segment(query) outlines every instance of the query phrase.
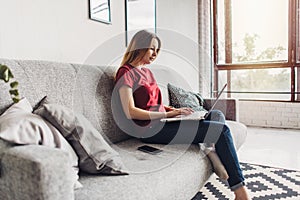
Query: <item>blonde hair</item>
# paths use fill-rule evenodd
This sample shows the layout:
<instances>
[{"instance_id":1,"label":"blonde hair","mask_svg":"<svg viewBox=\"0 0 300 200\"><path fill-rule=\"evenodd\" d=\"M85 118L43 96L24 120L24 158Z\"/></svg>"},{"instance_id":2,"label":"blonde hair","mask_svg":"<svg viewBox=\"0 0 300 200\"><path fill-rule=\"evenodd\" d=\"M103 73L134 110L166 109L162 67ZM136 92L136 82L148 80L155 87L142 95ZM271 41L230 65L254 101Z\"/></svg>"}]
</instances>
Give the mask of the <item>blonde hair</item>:
<instances>
[{"instance_id":1,"label":"blonde hair","mask_svg":"<svg viewBox=\"0 0 300 200\"><path fill-rule=\"evenodd\" d=\"M124 55L122 60L121 65L122 66L126 64L130 63L137 60L138 61L140 61L146 53L150 46L153 38L154 39L155 38L158 42L158 47L157 52L159 52L161 46L161 42L157 35L153 33L149 32L145 30L141 30L134 35L129 44Z\"/></svg>"}]
</instances>

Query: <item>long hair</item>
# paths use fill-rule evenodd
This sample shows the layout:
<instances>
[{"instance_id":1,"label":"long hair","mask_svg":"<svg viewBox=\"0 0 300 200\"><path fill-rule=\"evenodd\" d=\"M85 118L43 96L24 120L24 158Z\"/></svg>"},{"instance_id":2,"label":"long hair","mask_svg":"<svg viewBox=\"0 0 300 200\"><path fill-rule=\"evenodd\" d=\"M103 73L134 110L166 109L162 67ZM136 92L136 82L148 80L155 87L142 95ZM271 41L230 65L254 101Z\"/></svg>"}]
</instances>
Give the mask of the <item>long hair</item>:
<instances>
[{"instance_id":1,"label":"long hair","mask_svg":"<svg viewBox=\"0 0 300 200\"><path fill-rule=\"evenodd\" d=\"M122 66L126 64L130 63L137 60L138 61L140 61L146 53L148 49L149 49L153 38L157 39L158 43L158 47L157 51L159 52L161 46L161 42L157 35L153 33L149 32L145 30L141 30L134 35L129 44L124 55L122 60L121 65Z\"/></svg>"}]
</instances>

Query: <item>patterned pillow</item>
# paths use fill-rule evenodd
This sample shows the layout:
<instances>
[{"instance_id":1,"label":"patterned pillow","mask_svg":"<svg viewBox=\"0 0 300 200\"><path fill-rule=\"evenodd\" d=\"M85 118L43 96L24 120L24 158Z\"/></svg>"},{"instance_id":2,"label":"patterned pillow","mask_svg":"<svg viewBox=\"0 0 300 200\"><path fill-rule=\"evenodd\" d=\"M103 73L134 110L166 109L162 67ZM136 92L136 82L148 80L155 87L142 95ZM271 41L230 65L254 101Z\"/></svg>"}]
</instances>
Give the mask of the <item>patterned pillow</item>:
<instances>
[{"instance_id":1,"label":"patterned pillow","mask_svg":"<svg viewBox=\"0 0 300 200\"><path fill-rule=\"evenodd\" d=\"M200 111L205 110L203 106L204 106L204 100L200 94L189 91L187 91L181 88L168 83L167 87L168 89L169 98L170 106L172 106L176 108L185 107L189 107L191 108L195 111Z\"/></svg>"}]
</instances>

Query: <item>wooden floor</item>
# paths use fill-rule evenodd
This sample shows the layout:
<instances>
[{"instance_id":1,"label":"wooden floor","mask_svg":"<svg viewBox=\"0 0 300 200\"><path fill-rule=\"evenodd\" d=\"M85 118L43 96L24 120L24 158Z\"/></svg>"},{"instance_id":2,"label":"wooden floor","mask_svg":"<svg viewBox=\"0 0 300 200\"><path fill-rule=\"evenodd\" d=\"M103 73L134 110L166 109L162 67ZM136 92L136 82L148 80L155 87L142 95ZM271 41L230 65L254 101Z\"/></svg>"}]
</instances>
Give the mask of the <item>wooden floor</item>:
<instances>
[{"instance_id":1,"label":"wooden floor","mask_svg":"<svg viewBox=\"0 0 300 200\"><path fill-rule=\"evenodd\" d=\"M275 167L279 167L296 170L300 170L300 130L294 129L284 129L268 128L248 127L248 133L246 141L243 145L238 152L239 158L240 161L249 163L266 165Z\"/></svg>"}]
</instances>

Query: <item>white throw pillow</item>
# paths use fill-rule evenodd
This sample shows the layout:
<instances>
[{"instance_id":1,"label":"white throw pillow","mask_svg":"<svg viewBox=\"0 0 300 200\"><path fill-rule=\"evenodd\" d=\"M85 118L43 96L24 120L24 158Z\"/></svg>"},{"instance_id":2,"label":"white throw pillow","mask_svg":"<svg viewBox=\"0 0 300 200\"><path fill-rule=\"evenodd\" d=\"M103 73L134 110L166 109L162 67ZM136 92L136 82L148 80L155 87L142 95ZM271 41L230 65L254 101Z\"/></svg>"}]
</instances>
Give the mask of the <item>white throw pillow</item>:
<instances>
[{"instance_id":1,"label":"white throw pillow","mask_svg":"<svg viewBox=\"0 0 300 200\"><path fill-rule=\"evenodd\" d=\"M22 98L19 102L14 104L7 109L0 117L0 137L5 140L17 144L41 144L49 146L53 146L55 144L51 141L54 141L54 139L51 128L41 117L32 113L32 108L30 104L26 98Z\"/></svg>"}]
</instances>

